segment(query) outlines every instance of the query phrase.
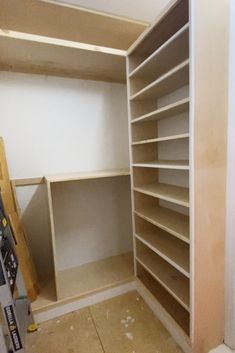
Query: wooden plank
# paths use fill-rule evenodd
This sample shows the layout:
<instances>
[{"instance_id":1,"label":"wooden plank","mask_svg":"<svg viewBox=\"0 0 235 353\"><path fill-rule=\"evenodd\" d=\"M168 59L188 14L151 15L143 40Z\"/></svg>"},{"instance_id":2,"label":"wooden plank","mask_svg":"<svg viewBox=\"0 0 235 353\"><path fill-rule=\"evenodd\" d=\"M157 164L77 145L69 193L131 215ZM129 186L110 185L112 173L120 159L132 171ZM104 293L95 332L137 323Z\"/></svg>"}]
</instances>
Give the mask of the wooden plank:
<instances>
[{"instance_id":1,"label":"wooden plank","mask_svg":"<svg viewBox=\"0 0 235 353\"><path fill-rule=\"evenodd\" d=\"M148 272L138 263L138 271L137 288L147 303L150 304L151 309L154 311L161 320L172 335L173 337L177 335L178 340L178 344L180 344L184 352L185 353L192 353L191 344L189 337L190 317L189 312L184 309L173 297L173 296L166 291L165 288L160 285L149 272Z\"/></svg>"},{"instance_id":2,"label":"wooden plank","mask_svg":"<svg viewBox=\"0 0 235 353\"><path fill-rule=\"evenodd\" d=\"M132 144L133 146L138 145L153 143L162 142L166 141L182 139L189 138L189 133L186 133L182 134L174 135L163 137L161 137L149 139L136 141L132 142Z\"/></svg>"},{"instance_id":3,"label":"wooden plank","mask_svg":"<svg viewBox=\"0 0 235 353\"><path fill-rule=\"evenodd\" d=\"M168 94L176 90L189 83L189 60L185 60L185 61L168 72L156 80L139 91L131 96L130 99L131 101L149 99L157 99L157 98Z\"/></svg>"},{"instance_id":4,"label":"wooden plank","mask_svg":"<svg viewBox=\"0 0 235 353\"><path fill-rule=\"evenodd\" d=\"M0 187L5 210L9 218L10 223L14 233L15 239L17 240L16 249L17 254L21 268L28 296L31 301L35 300L39 291L39 287L37 275L29 249L26 237L20 221L20 218L17 212L19 211L16 203L14 199L14 195L12 190L8 169L5 152L3 139L4 138L0 137Z\"/></svg>"},{"instance_id":5,"label":"wooden plank","mask_svg":"<svg viewBox=\"0 0 235 353\"><path fill-rule=\"evenodd\" d=\"M148 229L136 232L136 238L156 253L162 258L169 263L188 278L190 277L189 270L189 246L183 242L179 241L170 235L160 229L159 230L156 226L155 229Z\"/></svg>"},{"instance_id":6,"label":"wooden plank","mask_svg":"<svg viewBox=\"0 0 235 353\"><path fill-rule=\"evenodd\" d=\"M113 169L113 170L93 171L83 172L79 172L75 173L65 174L49 175L45 177L47 181L51 183L56 182L61 182L72 181L89 179L93 179L111 177L122 176L126 176L130 175L130 170L128 169Z\"/></svg>"},{"instance_id":7,"label":"wooden plank","mask_svg":"<svg viewBox=\"0 0 235 353\"><path fill-rule=\"evenodd\" d=\"M189 189L172 185L160 183L151 183L153 184L149 184L140 186L135 186L134 189L135 191L148 195L167 201L186 207L189 207Z\"/></svg>"},{"instance_id":8,"label":"wooden plank","mask_svg":"<svg viewBox=\"0 0 235 353\"><path fill-rule=\"evenodd\" d=\"M146 114L133 119L131 122L132 124L140 122L159 120L183 113L188 111L189 109L189 98L186 98L158 109Z\"/></svg>"},{"instance_id":9,"label":"wooden plank","mask_svg":"<svg viewBox=\"0 0 235 353\"><path fill-rule=\"evenodd\" d=\"M155 168L169 169L184 170L189 170L189 163L188 161L180 160L181 161L173 160L163 160L159 161L155 160L157 161L144 162L140 163L135 163L134 162L133 167Z\"/></svg>"},{"instance_id":10,"label":"wooden plank","mask_svg":"<svg viewBox=\"0 0 235 353\"><path fill-rule=\"evenodd\" d=\"M159 48L155 51L129 74L129 78L138 77L150 77L154 74L160 76L159 71L159 65L162 73L168 71L170 67L173 67L177 65L177 63L181 62L189 56L188 46L189 40L189 24L187 23L168 40Z\"/></svg>"},{"instance_id":11,"label":"wooden plank","mask_svg":"<svg viewBox=\"0 0 235 353\"><path fill-rule=\"evenodd\" d=\"M138 242L137 247L137 253L136 257L138 262L164 287L188 312L189 310L189 279L184 276L173 267L145 246Z\"/></svg>"},{"instance_id":12,"label":"wooden plank","mask_svg":"<svg viewBox=\"0 0 235 353\"><path fill-rule=\"evenodd\" d=\"M157 17L155 21L147 28L131 46L128 50L128 54L130 58L134 56L144 58L148 57L157 47L159 47L175 33L188 22L189 13L188 8L188 0L171 0L163 10Z\"/></svg>"},{"instance_id":13,"label":"wooden plank","mask_svg":"<svg viewBox=\"0 0 235 353\"><path fill-rule=\"evenodd\" d=\"M189 217L174 211L161 207L153 207L151 208L144 208L135 210L135 214L149 222L155 225L178 238L189 244Z\"/></svg>"},{"instance_id":14,"label":"wooden plank","mask_svg":"<svg viewBox=\"0 0 235 353\"><path fill-rule=\"evenodd\" d=\"M228 90L229 37L230 1L212 1L193 0L191 5L193 10L192 17L192 64L191 68L192 79L191 90L192 94L191 115L193 142L192 146L193 156L194 174L191 183L193 189L192 196L192 211L194 209L192 227L192 265L194 269L192 280L193 291L192 338L194 352L206 353L223 342L224 338L225 254L226 228L226 200L227 144ZM210 54L213 47L213 55ZM219 42L218 38L223 38Z\"/></svg>"},{"instance_id":15,"label":"wooden plank","mask_svg":"<svg viewBox=\"0 0 235 353\"><path fill-rule=\"evenodd\" d=\"M12 184L13 182L15 187L22 186L38 185L46 183L44 177L37 177L35 178L27 178L15 179L11 180Z\"/></svg>"},{"instance_id":16,"label":"wooden plank","mask_svg":"<svg viewBox=\"0 0 235 353\"><path fill-rule=\"evenodd\" d=\"M45 37L43 42L39 41L37 37L31 36L31 40L18 38L14 33L15 38L1 32L0 41L0 49L1 53L0 62L0 69L3 70L56 76L114 82L124 83L126 79L125 64L125 57L122 55L109 54L98 49L90 50L75 48L58 44L55 40L51 40Z\"/></svg>"},{"instance_id":17,"label":"wooden plank","mask_svg":"<svg viewBox=\"0 0 235 353\"><path fill-rule=\"evenodd\" d=\"M27 241L22 227L20 221L18 214L15 212L8 215L11 227L13 231L14 236L16 240L16 250L20 266L23 276L25 284L27 291L27 295L30 300L33 301L37 298L37 294L39 293L39 288L37 276L35 268L33 264L32 259Z\"/></svg>"},{"instance_id":18,"label":"wooden plank","mask_svg":"<svg viewBox=\"0 0 235 353\"><path fill-rule=\"evenodd\" d=\"M48 3L36 0L21 0L20 3L13 0L0 0L0 6L1 10L0 17L1 28L9 30L40 35L96 45L125 50L136 40L146 27L146 23L126 19L108 15L101 13L87 10L77 7L62 6L58 4Z\"/></svg>"},{"instance_id":19,"label":"wooden plank","mask_svg":"<svg viewBox=\"0 0 235 353\"><path fill-rule=\"evenodd\" d=\"M57 271L57 276L58 298L61 299L66 299L74 297L77 297L93 293L102 289L106 289L114 285L118 285L132 279L134 275L133 270L133 258L132 253L129 253L107 258L73 268Z\"/></svg>"}]
</instances>

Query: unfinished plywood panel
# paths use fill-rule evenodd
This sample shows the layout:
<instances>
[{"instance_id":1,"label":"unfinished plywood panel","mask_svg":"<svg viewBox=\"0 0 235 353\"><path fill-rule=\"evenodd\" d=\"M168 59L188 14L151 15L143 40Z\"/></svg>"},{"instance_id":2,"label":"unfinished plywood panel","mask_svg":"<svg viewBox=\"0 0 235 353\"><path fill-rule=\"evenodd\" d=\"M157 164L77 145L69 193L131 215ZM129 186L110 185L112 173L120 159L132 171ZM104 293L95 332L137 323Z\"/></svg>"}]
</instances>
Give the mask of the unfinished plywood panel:
<instances>
[{"instance_id":1,"label":"unfinished plywood panel","mask_svg":"<svg viewBox=\"0 0 235 353\"><path fill-rule=\"evenodd\" d=\"M201 0L193 1L193 10L192 29L194 34L192 40L192 54L194 58L192 69L195 78L192 99L192 112L194 119L194 202L195 218L193 226L194 237L193 242L194 273L193 280L194 297L193 295L194 309L193 331L194 351L205 353L221 344L224 338L224 273L225 249L226 191L227 131L228 81L229 1L217 1L213 3ZM219 43L218 38L223 38Z\"/></svg>"},{"instance_id":2,"label":"unfinished plywood panel","mask_svg":"<svg viewBox=\"0 0 235 353\"><path fill-rule=\"evenodd\" d=\"M91 314L93 318L105 352L110 353L128 353L139 352L150 353L154 352L169 353L181 353L181 350L160 322L154 315L137 292L131 292L129 293L90 307Z\"/></svg>"},{"instance_id":3,"label":"unfinished plywood panel","mask_svg":"<svg viewBox=\"0 0 235 353\"><path fill-rule=\"evenodd\" d=\"M66 42L61 44L61 41L49 40L46 38L40 38L32 36L14 34L7 36L3 31L0 40L0 49L1 53L0 62L0 70L57 76L85 79L97 80L115 82L125 82L126 73L125 70L125 58L123 52L121 55L104 52L100 49L96 47L89 47L89 50L85 50L86 46L81 48L77 47L76 43Z\"/></svg>"},{"instance_id":4,"label":"unfinished plywood panel","mask_svg":"<svg viewBox=\"0 0 235 353\"><path fill-rule=\"evenodd\" d=\"M24 0L20 2L16 2L13 0L0 0L1 11L0 16L0 28L45 36L86 43L95 45L127 50L130 46L146 28L146 24L135 21L125 19L79 8L59 5L44 1L30 0Z\"/></svg>"},{"instance_id":5,"label":"unfinished plywood panel","mask_svg":"<svg viewBox=\"0 0 235 353\"><path fill-rule=\"evenodd\" d=\"M106 258L102 260L82 265L75 268L70 268L62 271L58 271L56 280L58 289L58 296L59 300L74 297L76 298L102 290L110 288L116 285L119 285L127 282L133 280L133 258L132 253Z\"/></svg>"},{"instance_id":6,"label":"unfinished plywood panel","mask_svg":"<svg viewBox=\"0 0 235 353\"><path fill-rule=\"evenodd\" d=\"M40 325L38 331L31 333L27 336L26 349L26 353L50 353L54 352L61 353L70 353L74 352L85 353L89 352L96 353L104 353L102 347L101 343L99 338L88 308L86 308L60 317L56 319L48 321Z\"/></svg>"}]
</instances>

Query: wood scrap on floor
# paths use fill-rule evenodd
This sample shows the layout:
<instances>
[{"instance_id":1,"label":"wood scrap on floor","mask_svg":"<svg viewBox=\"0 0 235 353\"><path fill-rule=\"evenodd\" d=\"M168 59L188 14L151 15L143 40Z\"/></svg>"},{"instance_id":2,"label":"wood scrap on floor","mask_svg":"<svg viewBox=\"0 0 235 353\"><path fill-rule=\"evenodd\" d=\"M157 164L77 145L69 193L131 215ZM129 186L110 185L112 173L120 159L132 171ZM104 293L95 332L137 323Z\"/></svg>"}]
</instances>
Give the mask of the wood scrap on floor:
<instances>
[{"instance_id":1,"label":"wood scrap on floor","mask_svg":"<svg viewBox=\"0 0 235 353\"><path fill-rule=\"evenodd\" d=\"M14 198L12 191L5 152L3 139L0 136L0 188L4 205L5 210L8 215L11 227L13 231L16 241L16 250L20 265L23 275L28 297L32 302L36 299L39 292L39 284L35 268L29 249L24 231L21 224L20 218L17 212L18 210Z\"/></svg>"}]
</instances>

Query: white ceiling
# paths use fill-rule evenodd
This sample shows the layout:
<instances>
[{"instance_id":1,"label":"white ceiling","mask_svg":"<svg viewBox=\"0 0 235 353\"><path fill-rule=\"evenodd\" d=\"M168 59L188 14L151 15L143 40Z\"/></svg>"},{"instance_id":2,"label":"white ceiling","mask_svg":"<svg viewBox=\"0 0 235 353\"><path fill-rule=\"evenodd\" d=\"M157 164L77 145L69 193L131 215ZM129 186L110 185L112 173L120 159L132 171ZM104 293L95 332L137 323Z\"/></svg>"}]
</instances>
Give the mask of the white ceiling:
<instances>
[{"instance_id":1,"label":"white ceiling","mask_svg":"<svg viewBox=\"0 0 235 353\"><path fill-rule=\"evenodd\" d=\"M117 15L139 20L144 21L150 22L154 20L162 9L168 4L170 0L55 0L52 2L62 2L83 7L94 10L105 12L111 14Z\"/></svg>"}]
</instances>

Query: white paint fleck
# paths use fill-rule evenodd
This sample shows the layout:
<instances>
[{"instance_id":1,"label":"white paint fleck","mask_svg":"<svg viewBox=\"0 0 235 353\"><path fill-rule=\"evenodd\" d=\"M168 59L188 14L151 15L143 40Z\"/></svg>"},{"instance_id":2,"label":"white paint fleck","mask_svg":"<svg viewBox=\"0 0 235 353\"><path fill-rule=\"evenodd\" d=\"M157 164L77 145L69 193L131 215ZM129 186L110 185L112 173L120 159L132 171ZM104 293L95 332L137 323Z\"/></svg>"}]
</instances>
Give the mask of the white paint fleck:
<instances>
[{"instance_id":1,"label":"white paint fleck","mask_svg":"<svg viewBox=\"0 0 235 353\"><path fill-rule=\"evenodd\" d=\"M89 318L86 320L91 321L91 317L87 317Z\"/></svg>"},{"instance_id":2,"label":"white paint fleck","mask_svg":"<svg viewBox=\"0 0 235 353\"><path fill-rule=\"evenodd\" d=\"M125 327L128 328L128 324L125 324Z\"/></svg>"},{"instance_id":3,"label":"white paint fleck","mask_svg":"<svg viewBox=\"0 0 235 353\"><path fill-rule=\"evenodd\" d=\"M58 320L57 319L56 324L59 324L60 322L60 320Z\"/></svg>"},{"instance_id":4,"label":"white paint fleck","mask_svg":"<svg viewBox=\"0 0 235 353\"><path fill-rule=\"evenodd\" d=\"M43 330L39 327L37 331L40 332Z\"/></svg>"},{"instance_id":5,"label":"white paint fleck","mask_svg":"<svg viewBox=\"0 0 235 353\"><path fill-rule=\"evenodd\" d=\"M140 299L140 297L137 297L136 300L139 301Z\"/></svg>"},{"instance_id":6,"label":"white paint fleck","mask_svg":"<svg viewBox=\"0 0 235 353\"><path fill-rule=\"evenodd\" d=\"M122 319L121 322L122 324L126 324L128 322L124 319Z\"/></svg>"},{"instance_id":7,"label":"white paint fleck","mask_svg":"<svg viewBox=\"0 0 235 353\"><path fill-rule=\"evenodd\" d=\"M125 335L127 339L132 340L133 340L133 334L129 332L126 332Z\"/></svg>"},{"instance_id":8,"label":"white paint fleck","mask_svg":"<svg viewBox=\"0 0 235 353\"><path fill-rule=\"evenodd\" d=\"M70 327L71 332L72 331L74 330L74 326L72 324Z\"/></svg>"},{"instance_id":9,"label":"white paint fleck","mask_svg":"<svg viewBox=\"0 0 235 353\"><path fill-rule=\"evenodd\" d=\"M126 320L127 319L128 320L132 320L132 317L131 316L127 316Z\"/></svg>"}]
</instances>

